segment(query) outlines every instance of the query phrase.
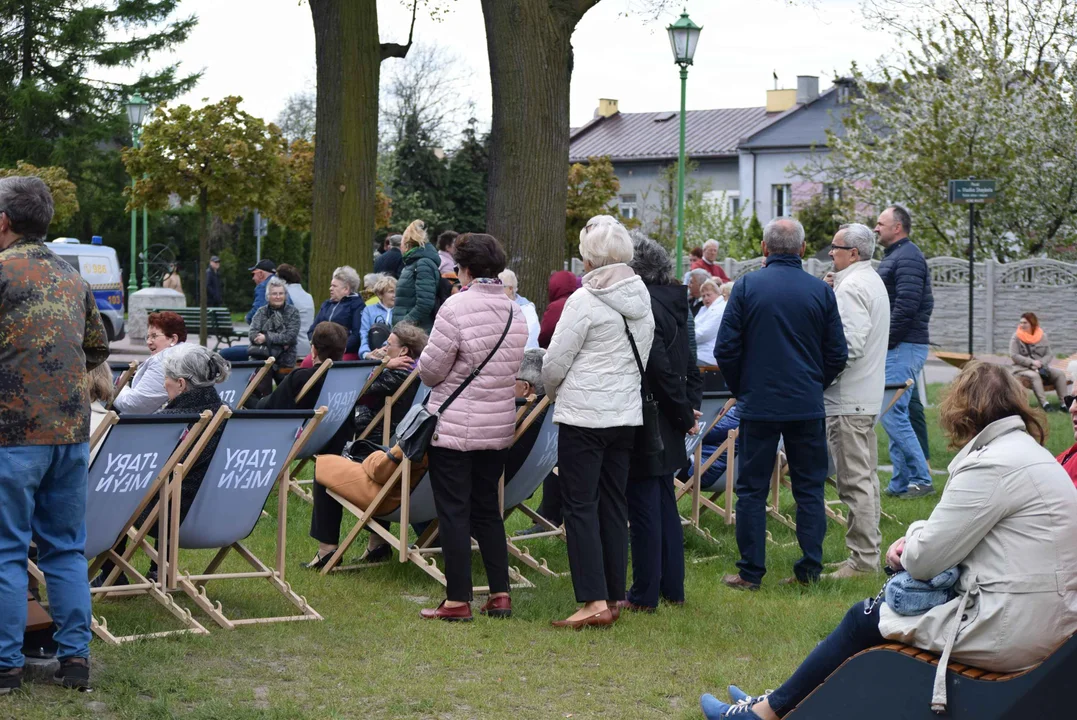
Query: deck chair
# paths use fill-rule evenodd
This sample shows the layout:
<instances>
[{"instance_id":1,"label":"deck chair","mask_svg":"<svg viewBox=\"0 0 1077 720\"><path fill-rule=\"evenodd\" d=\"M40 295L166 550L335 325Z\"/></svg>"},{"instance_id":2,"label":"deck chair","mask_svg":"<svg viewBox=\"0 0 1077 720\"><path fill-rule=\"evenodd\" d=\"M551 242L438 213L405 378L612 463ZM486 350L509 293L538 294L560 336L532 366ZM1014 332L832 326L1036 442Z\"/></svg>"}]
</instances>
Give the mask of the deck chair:
<instances>
[{"instance_id":1,"label":"deck chair","mask_svg":"<svg viewBox=\"0 0 1077 720\"><path fill-rule=\"evenodd\" d=\"M517 543L538 538L564 537L564 528L554 526L551 522L526 506L525 501L531 497L557 465L558 457L558 429L553 420L553 408L547 395L533 404L526 403L519 409L526 412L516 432L516 438L521 438L545 411L542 423L534 442L522 464L511 478L506 478L502 485L501 503L505 517L518 509L546 530L526 536L517 537L507 536L506 540L509 553L529 567L548 577L559 577L564 574L550 570L545 559L535 559L526 547Z\"/></svg>"},{"instance_id":2,"label":"deck chair","mask_svg":"<svg viewBox=\"0 0 1077 720\"><path fill-rule=\"evenodd\" d=\"M888 643L862 652L847 660L790 713L786 717L796 720L849 720L867 718L874 720L936 720L941 716L932 712L930 703L938 659L934 654L897 643ZM1073 703L1069 684L1077 670L1077 636L1070 636L1039 665L1023 672L1000 674L950 662L947 674L947 716L953 720L1004 720L1017 717L1065 718L1073 715Z\"/></svg>"},{"instance_id":3,"label":"deck chair","mask_svg":"<svg viewBox=\"0 0 1077 720\"><path fill-rule=\"evenodd\" d=\"M341 566L340 561L363 529L376 533L396 551L400 563L411 562L444 586L447 581L435 560L426 556L440 554L440 549L431 545L437 534L437 516L429 474L423 476L412 491L410 486L411 464L406 457L365 511L331 490L326 492L359 519L321 571L323 575L333 572L360 569L371 565L364 563ZM398 485L400 489L401 502L398 508L390 512L378 514L386 496ZM428 528L413 546L409 541L409 524L429 522ZM532 583L522 576L516 568L509 566L510 580L514 587L533 587ZM392 523L399 523L399 534L395 535L386 527ZM486 593L489 587L474 587L474 593ZM544 408L537 408L531 412L536 416ZM523 434L518 428L515 438Z\"/></svg>"},{"instance_id":4,"label":"deck chair","mask_svg":"<svg viewBox=\"0 0 1077 720\"><path fill-rule=\"evenodd\" d=\"M226 418L223 432L204 479L185 518L180 522L180 489L189 463L179 463L169 484L170 500L167 587L185 593L222 628L231 629L241 625L301 620L319 620L323 618L285 582L288 484L291 464L314 434L327 411L230 411L224 408L217 414ZM220 603L215 603L208 597L205 587L208 582L254 578L265 579L299 610L301 614L281 617L236 619L226 616ZM241 542L252 533L275 483L278 487L277 544L274 567L269 567ZM203 573L195 575L177 572L180 550L219 549ZM253 566L253 571L218 573L218 568L232 550ZM157 554L143 542L143 548L152 558Z\"/></svg>"},{"instance_id":5,"label":"deck chair","mask_svg":"<svg viewBox=\"0 0 1077 720\"><path fill-rule=\"evenodd\" d=\"M86 511L86 535L85 554L89 562L90 577L94 576L107 559L116 565L103 587L91 589L93 597L102 597L117 588L113 585L122 571L135 582L121 587L125 594L148 594L181 622L185 628L180 630L119 637L109 631L105 618L92 617L91 627L95 634L107 643L115 645L134 640L185 633L204 634L208 632L187 610L178 606L164 590L162 581L154 584L135 569L126 557L122 557L113 549L137 520L147 505L157 499L163 508L167 506L166 480L181 459L187 455L210 422L211 416L208 411L200 415L126 415L121 418L110 412L95 434L95 440L107 434L88 472ZM162 526L161 543L167 541L167 529Z\"/></svg>"},{"instance_id":6,"label":"deck chair","mask_svg":"<svg viewBox=\"0 0 1077 720\"><path fill-rule=\"evenodd\" d=\"M258 386L270 372L276 359L271 357L264 360L231 362L231 374L225 381L218 384L216 388L222 402L233 410L241 409Z\"/></svg>"},{"instance_id":7,"label":"deck chair","mask_svg":"<svg viewBox=\"0 0 1077 720\"><path fill-rule=\"evenodd\" d=\"M701 431L695 435L686 435L685 440L686 455L693 463L693 472L686 482L674 479L676 498L679 500L687 494L692 493L692 507L689 518L681 517L682 526L689 527L701 536L713 542L718 543L717 539L699 523L700 509L706 504L718 510L715 501L719 493L715 493L710 500L702 497L702 475L709 469L722 453L728 453L727 484L731 483L734 464L733 447L736 437L735 430L706 460L702 456L703 439L734 405L736 401L728 390L705 391L701 405Z\"/></svg>"},{"instance_id":8,"label":"deck chair","mask_svg":"<svg viewBox=\"0 0 1077 720\"><path fill-rule=\"evenodd\" d=\"M382 445L391 446L393 408L404 402L414 402L424 400L429 391L423 392L417 367L393 394L385 399L384 405L371 420L363 431L357 436L360 440L370 437L380 427L380 441Z\"/></svg>"},{"instance_id":9,"label":"deck chair","mask_svg":"<svg viewBox=\"0 0 1077 720\"><path fill-rule=\"evenodd\" d=\"M129 384L134 376L137 370L138 363L134 362L126 363L121 363L109 362L114 384L114 388L112 396L105 405L106 409L111 409L115 398L123 388Z\"/></svg>"},{"instance_id":10,"label":"deck chair","mask_svg":"<svg viewBox=\"0 0 1077 720\"><path fill-rule=\"evenodd\" d=\"M327 407L327 412L297 457L301 464L289 476L288 489L306 502L313 502L313 496L301 486L311 484L313 480L297 481L290 478L300 473L315 455L321 452L353 414L356 402L366 391L385 365L376 361L356 361L334 362L328 359L320 365L297 396L297 401L302 400L324 374L324 379L315 407Z\"/></svg>"}]
</instances>

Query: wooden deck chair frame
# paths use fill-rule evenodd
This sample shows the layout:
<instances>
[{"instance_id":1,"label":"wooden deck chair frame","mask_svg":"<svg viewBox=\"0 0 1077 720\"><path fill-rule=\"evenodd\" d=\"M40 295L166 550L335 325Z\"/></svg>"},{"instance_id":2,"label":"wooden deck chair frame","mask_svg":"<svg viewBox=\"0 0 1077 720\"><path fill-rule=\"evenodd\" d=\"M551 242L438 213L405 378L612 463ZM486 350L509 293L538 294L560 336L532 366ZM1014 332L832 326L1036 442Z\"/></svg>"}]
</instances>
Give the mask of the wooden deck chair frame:
<instances>
[{"instance_id":1,"label":"wooden deck chair frame","mask_svg":"<svg viewBox=\"0 0 1077 720\"><path fill-rule=\"evenodd\" d=\"M691 492L691 510L689 518L681 517L682 526L689 527L701 536L713 542L718 543L711 533L700 524L701 509L706 508L724 516L727 524L733 524L733 513L730 499L733 480L735 456L734 446L739 431L732 429L726 438L707 459L702 458L703 441L697 444L693 452L693 473L685 483L674 479L676 497L678 501ZM715 491L709 499L702 496L701 481L703 475L724 452L727 456L726 483L725 482L726 508L720 508L715 501L721 493ZM735 398L729 398L719 413L699 432L704 438L732 408L737 402Z\"/></svg>"},{"instance_id":2,"label":"wooden deck chair frame","mask_svg":"<svg viewBox=\"0 0 1077 720\"><path fill-rule=\"evenodd\" d=\"M183 479L191 462L177 464L168 488L170 497L168 557L173 559L166 565L161 562L157 553L145 540L141 540L143 550L162 567L167 567L166 587L169 592L182 591L204 612L220 626L229 630L245 625L324 619L285 581L285 568L286 560L288 487L291 465L328 410L324 406L317 409L292 445L283 463L275 482L278 492L278 508L275 561L272 569L239 541L220 549L201 574L178 573L179 562L180 496ZM205 587L209 581L264 578L302 613L298 615L263 618L233 619L226 616L220 602L214 602L207 594ZM229 554L233 550L253 567L253 571L218 574L217 570ZM207 442L220 423L232 416L232 411L223 405L213 420L220 421L202 434Z\"/></svg>"},{"instance_id":3,"label":"wooden deck chair frame","mask_svg":"<svg viewBox=\"0 0 1077 720\"><path fill-rule=\"evenodd\" d=\"M391 439L391 419L393 406L397 403L404 394L419 377L419 371L417 367L404 381L394 394L385 398L384 404L370 421L365 429L358 435L356 439L366 439L378 425L382 424L381 445L389 446Z\"/></svg>"},{"instance_id":4,"label":"wooden deck chair frame","mask_svg":"<svg viewBox=\"0 0 1077 720\"><path fill-rule=\"evenodd\" d=\"M100 588L91 588L91 599L103 598L111 594L122 595L147 594L160 604L182 623L183 629L162 632L117 636L110 631L105 618L91 615L91 630L102 640L111 645L117 645L137 640L165 637L181 634L208 634L208 630L191 615L190 611L177 605L165 591L164 581L166 566L161 567L158 583L152 582L131 565L130 559L136 548L133 542L121 557L114 546L91 561L88 568L89 577L93 577L106 561L110 560L116 565ZM128 534L146 507L156 499L159 508L168 506L167 479L182 459L192 456L192 447L197 445L211 421L211 414L205 410L179 442L147 489L145 497L126 523ZM106 433L119 419L115 412L109 412L91 438L91 448L96 447ZM121 572L129 578L136 581L120 587L123 592L116 592L115 583ZM159 526L159 542L167 542L167 525L162 522ZM44 584L44 579L39 570L31 563L30 572ZM152 526L149 520L145 525L146 534ZM151 520L158 514L154 511Z\"/></svg>"},{"instance_id":5,"label":"wooden deck chair frame","mask_svg":"<svg viewBox=\"0 0 1077 720\"><path fill-rule=\"evenodd\" d=\"M313 484L313 480L299 480L291 479L305 468L311 459L307 458L300 461L298 465L290 475L288 490L307 503L313 504L313 495L302 486ZM315 371L296 397L297 404L331 368L333 364L333 360L329 359L322 362ZM387 366L388 359L371 372L356 398L362 398L373 382ZM371 425L375 424L373 419Z\"/></svg>"},{"instance_id":6,"label":"wooden deck chair frame","mask_svg":"<svg viewBox=\"0 0 1077 720\"><path fill-rule=\"evenodd\" d=\"M128 366L121 374L115 383L112 396L105 405L107 410L111 410L116 397L123 388L128 385L134 376L137 370L138 362L131 361Z\"/></svg>"},{"instance_id":7,"label":"wooden deck chair frame","mask_svg":"<svg viewBox=\"0 0 1077 720\"><path fill-rule=\"evenodd\" d=\"M251 378L236 404L235 410L242 409L250 397L270 372L277 359L271 356L265 359L262 366Z\"/></svg>"},{"instance_id":8,"label":"wooden deck chair frame","mask_svg":"<svg viewBox=\"0 0 1077 720\"><path fill-rule=\"evenodd\" d=\"M368 563L360 563L346 566L340 566L341 559L364 529L377 534L395 550L400 563L411 562L442 585L446 585L446 578L433 559L426 556L441 554L441 548L432 545L438 531L435 518L413 546L409 544L411 461L405 457L372 501L365 511L331 490L327 490L328 494L358 519L321 571L322 576L329 573L361 569L375 565ZM401 500L399 507L399 534L394 534L379 523L373 521L377 516L386 496L399 484ZM519 570L510 565L509 571L511 587L533 587L532 583L520 574ZM473 593L484 594L489 591L488 585L473 587ZM529 417L532 422L546 406L541 404ZM503 498L504 474L499 483L499 498ZM514 435L513 443L528 428L524 427ZM477 549L473 540L472 549Z\"/></svg>"}]
</instances>

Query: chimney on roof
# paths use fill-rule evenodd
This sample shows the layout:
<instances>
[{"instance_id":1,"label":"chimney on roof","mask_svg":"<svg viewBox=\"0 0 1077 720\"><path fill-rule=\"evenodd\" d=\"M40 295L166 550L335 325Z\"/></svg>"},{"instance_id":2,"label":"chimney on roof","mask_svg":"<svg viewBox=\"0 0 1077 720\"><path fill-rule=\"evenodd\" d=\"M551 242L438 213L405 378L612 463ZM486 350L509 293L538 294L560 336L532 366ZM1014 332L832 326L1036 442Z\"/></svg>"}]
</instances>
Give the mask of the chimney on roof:
<instances>
[{"instance_id":1,"label":"chimney on roof","mask_svg":"<svg viewBox=\"0 0 1077 720\"><path fill-rule=\"evenodd\" d=\"M610 117L619 113L618 104L618 100L614 99L600 98L598 107L595 112L595 117Z\"/></svg>"},{"instance_id":2,"label":"chimney on roof","mask_svg":"<svg viewBox=\"0 0 1077 720\"><path fill-rule=\"evenodd\" d=\"M817 76L801 75L797 75L797 82L796 103L802 105L807 104L815 100L819 95L819 80Z\"/></svg>"}]
</instances>

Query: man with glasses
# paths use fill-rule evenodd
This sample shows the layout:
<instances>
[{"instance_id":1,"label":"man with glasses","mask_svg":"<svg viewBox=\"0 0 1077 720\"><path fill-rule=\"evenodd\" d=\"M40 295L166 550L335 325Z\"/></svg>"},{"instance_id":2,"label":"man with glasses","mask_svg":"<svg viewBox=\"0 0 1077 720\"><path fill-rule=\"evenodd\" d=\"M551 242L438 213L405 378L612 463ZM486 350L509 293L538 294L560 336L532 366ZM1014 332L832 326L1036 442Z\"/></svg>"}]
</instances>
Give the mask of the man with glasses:
<instances>
[{"instance_id":1,"label":"man with glasses","mask_svg":"<svg viewBox=\"0 0 1077 720\"><path fill-rule=\"evenodd\" d=\"M904 383L909 379L917 380L927 358L929 338L929 324L934 305L929 268L922 252L910 239L911 217L908 211L900 205L891 205L880 214L875 230L879 244L886 248L878 272L888 292L891 312L886 374L886 383ZM889 412L882 419L882 424L889 437L889 451L893 466L892 478L886 490L887 495L900 498L914 498L935 493L925 453L910 421L910 403L915 387L902 395Z\"/></svg>"},{"instance_id":2,"label":"man with glasses","mask_svg":"<svg viewBox=\"0 0 1077 720\"><path fill-rule=\"evenodd\" d=\"M846 541L849 557L823 578L844 579L879 571L881 542L880 521L880 489L877 474L877 440L874 429L885 391L887 347L890 333L890 306L886 288L871 262L875 246L875 237L871 229L861 224L841 225L829 248L834 270L825 279L834 289L848 349L848 359L844 370L824 394L827 418L827 442L835 466L838 495L849 511Z\"/></svg>"},{"instance_id":3,"label":"man with glasses","mask_svg":"<svg viewBox=\"0 0 1077 720\"><path fill-rule=\"evenodd\" d=\"M35 177L0 178L0 344L0 609L0 696L21 687L24 662L22 650L27 611L27 557L32 539L38 547L38 563L46 578L60 666L54 678L65 687L86 689L89 685L90 597L85 552L85 506L89 450L88 446L90 417L87 372L105 361L110 353L107 338L92 292L80 274L43 244L55 207L46 183Z\"/></svg>"}]
</instances>

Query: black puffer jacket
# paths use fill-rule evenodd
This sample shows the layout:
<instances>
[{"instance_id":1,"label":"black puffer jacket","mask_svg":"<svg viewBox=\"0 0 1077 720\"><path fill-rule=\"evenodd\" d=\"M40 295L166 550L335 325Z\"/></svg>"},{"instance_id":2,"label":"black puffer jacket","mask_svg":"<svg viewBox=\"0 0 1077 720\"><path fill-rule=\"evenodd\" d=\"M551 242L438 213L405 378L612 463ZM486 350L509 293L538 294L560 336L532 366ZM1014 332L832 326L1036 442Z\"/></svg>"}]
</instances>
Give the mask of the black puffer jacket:
<instances>
[{"instance_id":1,"label":"black puffer jacket","mask_svg":"<svg viewBox=\"0 0 1077 720\"><path fill-rule=\"evenodd\" d=\"M891 313L889 344L891 350L900 343L929 344L929 323L934 305L929 268L922 252L909 238L904 238L886 249L878 271L888 291Z\"/></svg>"},{"instance_id":2,"label":"black puffer jacket","mask_svg":"<svg viewBox=\"0 0 1077 720\"><path fill-rule=\"evenodd\" d=\"M218 446L224 428L222 426L210 439L195 463L189 470L184 478L181 486L180 515L181 522L191 507ZM171 414L200 413L206 410L215 413L223 404L214 386L192 387L167 403L157 414Z\"/></svg>"},{"instance_id":3,"label":"black puffer jacket","mask_svg":"<svg viewBox=\"0 0 1077 720\"><path fill-rule=\"evenodd\" d=\"M671 475L688 464L685 448L685 434L696 424L688 387L701 385L694 355L690 352L690 335L687 326L690 313L683 285L648 285L655 324L654 339L647 362L646 375L650 390L658 402L660 427L664 448L661 452L653 455L634 453L631 461L630 476L639 478Z\"/></svg>"}]
</instances>

